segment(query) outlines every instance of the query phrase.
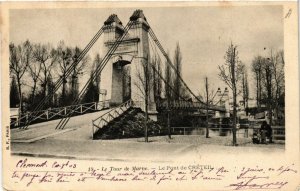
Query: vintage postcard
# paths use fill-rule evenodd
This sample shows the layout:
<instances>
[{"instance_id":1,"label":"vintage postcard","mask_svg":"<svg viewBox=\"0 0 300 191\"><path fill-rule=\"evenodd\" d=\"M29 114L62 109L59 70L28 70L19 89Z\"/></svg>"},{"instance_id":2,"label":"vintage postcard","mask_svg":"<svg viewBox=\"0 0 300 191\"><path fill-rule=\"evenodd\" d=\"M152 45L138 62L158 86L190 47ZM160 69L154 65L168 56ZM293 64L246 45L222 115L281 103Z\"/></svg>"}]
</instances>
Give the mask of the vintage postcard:
<instances>
[{"instance_id":1,"label":"vintage postcard","mask_svg":"<svg viewBox=\"0 0 300 191\"><path fill-rule=\"evenodd\" d=\"M299 125L298 11L296 2L221 2L4 2L0 3L1 69L1 112L3 183L3 190L131 190L203 190L207 191L226 190L280 190L293 191L300 190Z\"/></svg>"}]
</instances>

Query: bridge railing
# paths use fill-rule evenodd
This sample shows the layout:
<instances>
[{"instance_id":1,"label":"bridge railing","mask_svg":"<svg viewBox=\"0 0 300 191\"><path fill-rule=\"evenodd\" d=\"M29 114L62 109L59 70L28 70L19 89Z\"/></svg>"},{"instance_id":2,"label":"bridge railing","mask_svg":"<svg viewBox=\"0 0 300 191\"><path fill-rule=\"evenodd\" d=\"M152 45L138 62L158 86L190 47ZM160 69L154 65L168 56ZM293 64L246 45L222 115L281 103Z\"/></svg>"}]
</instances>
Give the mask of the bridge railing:
<instances>
[{"instance_id":1,"label":"bridge railing","mask_svg":"<svg viewBox=\"0 0 300 191\"><path fill-rule=\"evenodd\" d=\"M255 133L259 132L260 128L254 128L248 127L250 128L237 128L236 131L237 137L250 138L252 138L254 133L257 132ZM219 133L219 136L233 135L232 134L233 129L230 127L228 127L228 124L221 124L220 127L209 127L208 129ZM275 126L273 127L272 128L273 131L272 136L273 140L276 140L285 141L285 128L281 126ZM187 135L189 133L187 132L191 132L194 130L201 130L205 131L207 129L204 127L171 127L172 131L175 132L175 131L179 132L179 134Z\"/></svg>"},{"instance_id":2,"label":"bridge railing","mask_svg":"<svg viewBox=\"0 0 300 191\"><path fill-rule=\"evenodd\" d=\"M187 101L183 100L169 101L169 103L165 100L166 101L159 101L157 102L157 106L160 108L167 108L169 104L169 107L172 109L189 109L191 108L196 109L200 108L201 109L205 109L206 107L206 105L204 103L198 102ZM209 105L209 110L225 111L225 108L220 106Z\"/></svg>"},{"instance_id":3,"label":"bridge railing","mask_svg":"<svg viewBox=\"0 0 300 191\"><path fill-rule=\"evenodd\" d=\"M131 107L133 106L133 101L131 100L129 100L116 107L105 113L99 117L94 120L92 120L92 135L94 139L94 135L97 131L97 130L102 128L108 124L109 122L113 121L113 120L121 115Z\"/></svg>"},{"instance_id":4,"label":"bridge railing","mask_svg":"<svg viewBox=\"0 0 300 191\"><path fill-rule=\"evenodd\" d=\"M93 111L98 111L100 110L109 108L109 100L105 100L107 101L93 102L87 103L62 107L56 108L47 108L49 109L33 112L29 112L23 113L19 115L11 115L10 118L15 120L10 123L11 126L22 126L29 123L33 123L42 122L46 121L65 117L69 112L74 112L74 114L72 115L82 114Z\"/></svg>"}]
</instances>

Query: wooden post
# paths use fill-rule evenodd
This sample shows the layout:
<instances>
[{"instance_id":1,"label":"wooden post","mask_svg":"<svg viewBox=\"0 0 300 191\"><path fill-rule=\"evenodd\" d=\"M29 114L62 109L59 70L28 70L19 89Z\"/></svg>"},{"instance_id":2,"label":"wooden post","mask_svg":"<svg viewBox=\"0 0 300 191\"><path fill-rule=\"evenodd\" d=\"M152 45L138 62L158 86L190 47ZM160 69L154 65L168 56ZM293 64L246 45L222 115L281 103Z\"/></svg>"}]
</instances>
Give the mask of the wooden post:
<instances>
[{"instance_id":1,"label":"wooden post","mask_svg":"<svg viewBox=\"0 0 300 191\"><path fill-rule=\"evenodd\" d=\"M64 107L64 115L68 114L67 113L66 107Z\"/></svg>"},{"instance_id":2,"label":"wooden post","mask_svg":"<svg viewBox=\"0 0 300 191\"><path fill-rule=\"evenodd\" d=\"M82 115L82 103L80 106L80 112Z\"/></svg>"}]
</instances>

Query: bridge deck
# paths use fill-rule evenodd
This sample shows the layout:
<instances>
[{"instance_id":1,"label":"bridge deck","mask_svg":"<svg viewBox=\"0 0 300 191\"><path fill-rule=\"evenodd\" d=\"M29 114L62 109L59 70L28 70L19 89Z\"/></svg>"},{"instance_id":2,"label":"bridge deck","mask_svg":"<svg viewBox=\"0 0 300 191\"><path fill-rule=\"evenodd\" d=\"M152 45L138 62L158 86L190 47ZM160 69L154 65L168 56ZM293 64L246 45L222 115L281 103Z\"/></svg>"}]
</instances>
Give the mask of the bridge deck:
<instances>
[{"instance_id":1,"label":"bridge deck","mask_svg":"<svg viewBox=\"0 0 300 191\"><path fill-rule=\"evenodd\" d=\"M60 119L57 120L49 121L36 124L30 125L27 130L21 129L11 129L11 138L12 142L24 141L28 141L34 139L45 136L60 132L63 132L60 130L55 130L56 125L57 125L60 120ZM70 120L65 127L65 129L76 129L82 127L83 127L88 129L89 130L84 132L89 132L89 136L93 135L91 131L92 127L92 120L102 115L108 111L110 110L102 110L102 111L76 116L70 118Z\"/></svg>"}]
</instances>

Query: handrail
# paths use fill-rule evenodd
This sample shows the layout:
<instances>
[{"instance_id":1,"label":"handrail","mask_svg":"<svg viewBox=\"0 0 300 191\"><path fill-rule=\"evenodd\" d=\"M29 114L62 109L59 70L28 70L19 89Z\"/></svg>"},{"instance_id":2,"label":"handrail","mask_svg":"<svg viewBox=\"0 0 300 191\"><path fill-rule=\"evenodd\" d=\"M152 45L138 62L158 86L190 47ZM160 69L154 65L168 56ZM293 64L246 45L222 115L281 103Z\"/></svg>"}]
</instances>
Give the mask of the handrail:
<instances>
[{"instance_id":1,"label":"handrail","mask_svg":"<svg viewBox=\"0 0 300 191\"><path fill-rule=\"evenodd\" d=\"M195 102L183 100L179 100L177 101L170 101L170 107L176 108L200 108L205 109L206 107L206 105L200 102ZM219 106L209 105L209 110L212 110L225 111L225 107ZM168 104L167 101L158 101L158 106L163 107L167 107Z\"/></svg>"},{"instance_id":2,"label":"handrail","mask_svg":"<svg viewBox=\"0 0 300 191\"><path fill-rule=\"evenodd\" d=\"M61 113L68 112L68 110L76 110L82 108L80 112L76 112L82 114L86 112L88 110L92 109L92 107L95 107L94 111L95 110L97 110L99 105L101 104L102 105L101 109L110 107L109 106L109 100L104 100L106 101L93 102L85 103L74 105L64 106L66 107L49 108L45 110L41 110L39 111L22 113L19 118L19 115L11 115L10 118L17 118L17 120L13 122L10 123L10 125L15 125L16 123L19 127L20 123L24 120L27 120L29 116L33 116L33 121L37 119L48 120L52 119L55 116L62 116L66 115ZM52 114L51 115L51 116L48 115Z\"/></svg>"},{"instance_id":3,"label":"handrail","mask_svg":"<svg viewBox=\"0 0 300 191\"><path fill-rule=\"evenodd\" d=\"M94 127L96 127L97 129L101 129L102 128L110 122L112 121L121 115L128 109L131 107L133 107L134 103L132 100L129 100L125 102L105 113L97 118L93 120L92 121L92 135L94 138L94 132L95 134Z\"/></svg>"},{"instance_id":4,"label":"handrail","mask_svg":"<svg viewBox=\"0 0 300 191\"><path fill-rule=\"evenodd\" d=\"M29 112L21 113L21 115L27 114L31 114L36 113L44 112L54 109L59 109L72 107L77 106L83 105L81 106L85 105L97 103L101 103L105 102L103 103L110 101L108 100L104 100L106 101L92 102L86 103L74 105L63 106L63 107L50 108L43 110L36 111L32 112ZM17 115L9 115L12 116L19 116Z\"/></svg>"},{"instance_id":5,"label":"handrail","mask_svg":"<svg viewBox=\"0 0 300 191\"><path fill-rule=\"evenodd\" d=\"M113 111L114 111L119 108L122 107L128 103L132 104L132 100L129 100L121 104L120 105L113 108L111 108L113 109L105 113L99 117L91 121L94 121L92 122L96 121L106 115L112 112Z\"/></svg>"}]
</instances>

